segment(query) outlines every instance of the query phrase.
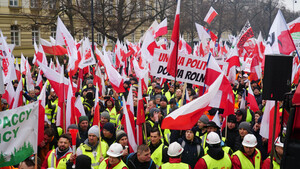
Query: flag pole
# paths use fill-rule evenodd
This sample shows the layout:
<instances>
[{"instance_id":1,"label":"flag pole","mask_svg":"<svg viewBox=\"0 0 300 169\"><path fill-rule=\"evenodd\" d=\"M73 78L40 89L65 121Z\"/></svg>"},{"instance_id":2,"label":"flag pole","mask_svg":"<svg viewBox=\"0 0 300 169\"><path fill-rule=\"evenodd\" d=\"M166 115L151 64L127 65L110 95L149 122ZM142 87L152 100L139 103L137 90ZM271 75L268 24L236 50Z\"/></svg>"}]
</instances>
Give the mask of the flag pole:
<instances>
[{"instance_id":1,"label":"flag pole","mask_svg":"<svg viewBox=\"0 0 300 169\"><path fill-rule=\"evenodd\" d=\"M144 139L145 137L145 144L148 145L147 135L146 122L143 123L145 135Z\"/></svg>"},{"instance_id":2,"label":"flag pole","mask_svg":"<svg viewBox=\"0 0 300 169\"><path fill-rule=\"evenodd\" d=\"M273 127L272 136L272 143L271 141L272 145L271 153L270 162L270 169L273 169L274 168L273 163L273 159L275 151L274 152L275 148L275 143L274 145L275 139L275 134L276 126L277 110L277 102L279 101L275 100L275 104L274 117Z\"/></svg>"},{"instance_id":3,"label":"flag pole","mask_svg":"<svg viewBox=\"0 0 300 169\"><path fill-rule=\"evenodd\" d=\"M35 153L35 165L34 169L37 169L37 153Z\"/></svg>"},{"instance_id":4,"label":"flag pole","mask_svg":"<svg viewBox=\"0 0 300 169\"><path fill-rule=\"evenodd\" d=\"M226 116L226 120L225 133L225 137L227 141L228 128L227 123L228 125L228 116Z\"/></svg>"},{"instance_id":5,"label":"flag pole","mask_svg":"<svg viewBox=\"0 0 300 169\"><path fill-rule=\"evenodd\" d=\"M101 117L100 119L100 113L99 115L98 123L99 133L99 142L100 156L100 160L103 156L102 151L101 141L102 137L101 139L101 134L100 121Z\"/></svg>"}]
</instances>

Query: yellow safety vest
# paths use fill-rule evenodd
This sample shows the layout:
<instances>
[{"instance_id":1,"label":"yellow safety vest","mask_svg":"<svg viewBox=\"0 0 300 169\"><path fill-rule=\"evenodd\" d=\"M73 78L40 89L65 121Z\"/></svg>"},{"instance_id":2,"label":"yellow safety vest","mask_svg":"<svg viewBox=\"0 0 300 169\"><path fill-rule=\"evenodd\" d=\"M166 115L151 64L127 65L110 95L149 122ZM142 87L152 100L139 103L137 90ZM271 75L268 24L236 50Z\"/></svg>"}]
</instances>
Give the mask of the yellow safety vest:
<instances>
[{"instance_id":1,"label":"yellow safety vest","mask_svg":"<svg viewBox=\"0 0 300 169\"><path fill-rule=\"evenodd\" d=\"M181 163L171 163L167 162L167 163L161 165L161 169L189 169L189 165L185 163L179 162Z\"/></svg>"},{"instance_id":2,"label":"yellow safety vest","mask_svg":"<svg viewBox=\"0 0 300 169\"><path fill-rule=\"evenodd\" d=\"M117 112L114 106L111 110L111 111L107 108L105 109L109 112L110 118L110 122L116 125L118 124L116 124L117 122L116 117L117 119Z\"/></svg>"},{"instance_id":3,"label":"yellow safety vest","mask_svg":"<svg viewBox=\"0 0 300 169\"><path fill-rule=\"evenodd\" d=\"M125 163L121 160L120 161L115 167L112 168L115 169L121 169L125 167L128 168ZM99 169L107 169L107 163L105 162L109 159L105 158L107 159L104 159L101 163L99 167Z\"/></svg>"},{"instance_id":4,"label":"yellow safety vest","mask_svg":"<svg viewBox=\"0 0 300 169\"><path fill-rule=\"evenodd\" d=\"M274 160L272 161L273 165L273 169L280 169L280 165ZM270 159L272 157L269 156L268 158Z\"/></svg>"},{"instance_id":5,"label":"yellow safety vest","mask_svg":"<svg viewBox=\"0 0 300 169\"><path fill-rule=\"evenodd\" d=\"M163 148L167 147L162 143L161 144L153 153L152 152L151 158L154 162L155 163L157 168L163 164L162 162L163 156Z\"/></svg>"},{"instance_id":6,"label":"yellow safety vest","mask_svg":"<svg viewBox=\"0 0 300 169\"><path fill-rule=\"evenodd\" d=\"M98 169L98 168L100 164L100 155L102 151L102 155L104 158L108 155L106 153L108 149L108 146L106 142L101 141L100 143L99 141L99 143L96 150L98 151L93 152L89 146L83 143L82 142L79 148L81 149L82 153L83 154L89 156L91 159L91 165L93 168L94 169ZM100 144L101 142L101 151L100 150Z\"/></svg>"},{"instance_id":7,"label":"yellow safety vest","mask_svg":"<svg viewBox=\"0 0 300 169\"><path fill-rule=\"evenodd\" d=\"M207 131L204 135L200 136L200 138L202 142L201 144L204 150L206 147L206 143L207 133ZM197 133L196 132L196 134L197 134ZM199 136L199 133L198 134Z\"/></svg>"},{"instance_id":8,"label":"yellow safety vest","mask_svg":"<svg viewBox=\"0 0 300 169\"><path fill-rule=\"evenodd\" d=\"M252 115L250 111L250 109L247 109L246 122L251 122L252 120Z\"/></svg>"},{"instance_id":9,"label":"yellow safety vest","mask_svg":"<svg viewBox=\"0 0 300 169\"><path fill-rule=\"evenodd\" d=\"M57 159L55 153L56 149L53 150L52 149L49 155L47 160L48 164L48 168L62 169L66 169L67 168L66 166L66 162L69 160L72 153L70 152L66 155L60 158L58 162L58 165L57 163Z\"/></svg>"},{"instance_id":10,"label":"yellow safety vest","mask_svg":"<svg viewBox=\"0 0 300 169\"><path fill-rule=\"evenodd\" d=\"M257 152L256 156L255 157L255 166L253 166L253 165L249 159L239 150L232 154L232 156L236 155L239 159L241 164L242 169L260 169L261 154L259 150L255 148L255 149Z\"/></svg>"},{"instance_id":11,"label":"yellow safety vest","mask_svg":"<svg viewBox=\"0 0 300 169\"><path fill-rule=\"evenodd\" d=\"M231 169L232 165L232 164L231 160L229 156L225 151L224 153L224 157L222 159L218 160L214 159L210 156L208 154L201 158L205 159L204 160L207 166L207 169L215 169L219 168L226 169Z\"/></svg>"},{"instance_id":12,"label":"yellow safety vest","mask_svg":"<svg viewBox=\"0 0 300 169\"><path fill-rule=\"evenodd\" d=\"M223 146L222 149L225 153L230 154L231 148L227 146ZM208 149L208 147L205 147L204 149L204 153L206 156Z\"/></svg>"},{"instance_id":13,"label":"yellow safety vest","mask_svg":"<svg viewBox=\"0 0 300 169\"><path fill-rule=\"evenodd\" d=\"M150 142L150 135L148 138L147 136L147 132L146 134L145 132L144 137L147 137L147 141L149 144ZM158 124L158 130L159 128L160 135L164 137L164 136L161 130L161 128ZM151 120L148 120L148 121L152 128L153 128L154 124ZM164 142L164 140L165 139L161 138L162 142ZM144 132L144 131L143 130L143 132Z\"/></svg>"},{"instance_id":14,"label":"yellow safety vest","mask_svg":"<svg viewBox=\"0 0 300 169\"><path fill-rule=\"evenodd\" d=\"M57 113L58 105L58 99L57 99L54 101L50 103L53 105L55 104L56 107L55 108L53 116L51 115L52 109L48 108L48 104L45 105L45 114L50 122L54 123L55 118Z\"/></svg>"}]
</instances>

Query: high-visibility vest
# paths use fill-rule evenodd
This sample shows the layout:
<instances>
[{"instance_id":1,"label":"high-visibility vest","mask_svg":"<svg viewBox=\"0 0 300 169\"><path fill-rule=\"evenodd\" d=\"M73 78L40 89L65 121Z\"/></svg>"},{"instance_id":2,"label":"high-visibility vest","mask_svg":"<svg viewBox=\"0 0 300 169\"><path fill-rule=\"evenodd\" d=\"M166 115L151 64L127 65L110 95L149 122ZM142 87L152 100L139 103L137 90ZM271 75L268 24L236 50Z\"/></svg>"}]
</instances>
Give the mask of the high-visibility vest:
<instances>
[{"instance_id":1,"label":"high-visibility vest","mask_svg":"<svg viewBox=\"0 0 300 169\"><path fill-rule=\"evenodd\" d=\"M163 132L162 134L161 128L159 125L158 127L160 134L160 136L164 137ZM145 132L144 137L147 137L147 141L149 144L150 142L150 135L148 138L147 136L147 132L146 134ZM148 120L148 121L152 128L153 128L154 124L151 120ZM163 137L162 139L161 137L162 143L164 141Z\"/></svg>"},{"instance_id":2,"label":"high-visibility vest","mask_svg":"<svg viewBox=\"0 0 300 169\"><path fill-rule=\"evenodd\" d=\"M225 151L224 153L224 157L222 159L218 160L217 160L213 158L207 154L201 158L205 159L204 160L207 166L207 169L213 169L218 168L227 169L231 169L232 165L232 164L231 160L229 156Z\"/></svg>"},{"instance_id":3,"label":"high-visibility vest","mask_svg":"<svg viewBox=\"0 0 300 169\"><path fill-rule=\"evenodd\" d=\"M66 162L69 160L72 153L70 152L68 153L64 156L59 159L58 163L57 164L57 159L55 154L56 150L55 148L53 151L52 149L49 155L47 160L48 166L48 168L62 169L66 169L67 168L66 166Z\"/></svg>"},{"instance_id":4,"label":"high-visibility vest","mask_svg":"<svg viewBox=\"0 0 300 169\"><path fill-rule=\"evenodd\" d=\"M230 154L231 148L227 146L222 146L222 149L225 153ZM204 153L206 156L208 149L208 147L205 147L204 149Z\"/></svg>"},{"instance_id":5,"label":"high-visibility vest","mask_svg":"<svg viewBox=\"0 0 300 169\"><path fill-rule=\"evenodd\" d=\"M165 93L165 96L169 102L171 98L174 97L174 92L173 95L168 91Z\"/></svg>"},{"instance_id":6,"label":"high-visibility vest","mask_svg":"<svg viewBox=\"0 0 300 169\"><path fill-rule=\"evenodd\" d=\"M110 122L116 125L118 124L116 124L117 122L117 118L116 120L117 116L117 112L114 106L110 111L107 107L106 109L109 113L110 117Z\"/></svg>"},{"instance_id":7,"label":"high-visibility vest","mask_svg":"<svg viewBox=\"0 0 300 169\"><path fill-rule=\"evenodd\" d=\"M232 156L236 155L239 159L241 164L242 169L260 169L261 154L259 150L255 148L255 151L257 151L257 154L255 156L255 166L253 166L252 162L239 150L232 154Z\"/></svg>"},{"instance_id":8,"label":"high-visibility vest","mask_svg":"<svg viewBox=\"0 0 300 169\"><path fill-rule=\"evenodd\" d=\"M54 101L50 103L53 105L55 104L56 107L55 108L53 116L51 115L52 109L48 108L48 104L45 105L45 114L47 117L49 121L53 123L55 119L58 107L58 99L57 99Z\"/></svg>"},{"instance_id":9,"label":"high-visibility vest","mask_svg":"<svg viewBox=\"0 0 300 169\"><path fill-rule=\"evenodd\" d=\"M98 169L98 168L100 164L100 156L102 151L102 157L104 157L104 159L107 155L106 153L108 149L108 146L106 142L100 141L97 147L96 151L93 152L91 148L87 145L83 143L82 142L79 148L81 149L82 153L82 154L86 155L91 158L91 165L93 168L94 169ZM100 142L101 144L101 152L100 149Z\"/></svg>"},{"instance_id":10,"label":"high-visibility vest","mask_svg":"<svg viewBox=\"0 0 300 169\"><path fill-rule=\"evenodd\" d=\"M163 153L163 149L168 146L165 146L162 142L161 145L157 148L156 149L151 155L151 159L153 160L156 165L157 168L162 165Z\"/></svg>"},{"instance_id":11,"label":"high-visibility vest","mask_svg":"<svg viewBox=\"0 0 300 169\"><path fill-rule=\"evenodd\" d=\"M103 160L100 165L98 169L107 169L108 159L109 158L107 158ZM125 163L121 160L120 161L115 167L112 168L115 169L121 169L125 167L128 168Z\"/></svg>"},{"instance_id":12,"label":"high-visibility vest","mask_svg":"<svg viewBox=\"0 0 300 169\"><path fill-rule=\"evenodd\" d=\"M204 135L200 136L201 142L201 146L202 144L203 149L205 149L206 145L207 131ZM196 134L197 134L197 133L196 132Z\"/></svg>"},{"instance_id":13,"label":"high-visibility vest","mask_svg":"<svg viewBox=\"0 0 300 169\"><path fill-rule=\"evenodd\" d=\"M274 160L272 161L273 165L273 169L280 169L280 165ZM272 157L269 156L268 158L270 159Z\"/></svg>"},{"instance_id":14,"label":"high-visibility vest","mask_svg":"<svg viewBox=\"0 0 300 169\"><path fill-rule=\"evenodd\" d=\"M252 115L250 111L250 109L247 109L246 122L251 122L252 120Z\"/></svg>"},{"instance_id":15,"label":"high-visibility vest","mask_svg":"<svg viewBox=\"0 0 300 169\"><path fill-rule=\"evenodd\" d=\"M185 163L179 162L181 163L171 163L167 162L167 163L161 165L161 169L189 169L189 165Z\"/></svg>"}]
</instances>

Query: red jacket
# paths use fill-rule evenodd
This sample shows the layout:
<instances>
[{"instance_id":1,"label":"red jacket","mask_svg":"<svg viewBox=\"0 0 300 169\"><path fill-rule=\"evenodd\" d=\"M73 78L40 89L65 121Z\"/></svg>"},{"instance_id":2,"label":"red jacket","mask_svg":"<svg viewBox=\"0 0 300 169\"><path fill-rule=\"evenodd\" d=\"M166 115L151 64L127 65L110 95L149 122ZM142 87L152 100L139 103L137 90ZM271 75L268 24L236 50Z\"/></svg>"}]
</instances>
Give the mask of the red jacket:
<instances>
[{"instance_id":1,"label":"red jacket","mask_svg":"<svg viewBox=\"0 0 300 169\"><path fill-rule=\"evenodd\" d=\"M239 159L237 156L238 155L233 155L232 160L232 169L242 169L240 160ZM253 157L252 158L247 155L247 154L243 152L243 153L245 156L246 157L250 160L254 167L255 162L255 158L258 152L255 150L255 153ZM260 160L260 165L261 167L262 163Z\"/></svg>"},{"instance_id":2,"label":"red jacket","mask_svg":"<svg viewBox=\"0 0 300 169\"><path fill-rule=\"evenodd\" d=\"M207 169L207 165L204 159L202 158L200 158L196 164L194 168L195 169ZM231 159L230 155L228 153L229 158Z\"/></svg>"}]
</instances>

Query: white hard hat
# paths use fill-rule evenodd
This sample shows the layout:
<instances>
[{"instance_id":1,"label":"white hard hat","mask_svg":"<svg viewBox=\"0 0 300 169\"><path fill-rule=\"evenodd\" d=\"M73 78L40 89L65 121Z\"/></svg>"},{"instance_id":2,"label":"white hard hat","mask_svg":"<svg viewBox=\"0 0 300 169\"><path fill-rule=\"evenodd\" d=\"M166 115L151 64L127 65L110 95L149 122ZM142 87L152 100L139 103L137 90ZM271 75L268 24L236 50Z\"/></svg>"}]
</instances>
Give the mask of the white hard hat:
<instances>
[{"instance_id":1,"label":"white hard hat","mask_svg":"<svg viewBox=\"0 0 300 169\"><path fill-rule=\"evenodd\" d=\"M244 138L242 144L243 146L250 147L255 147L257 145L257 141L256 137L252 134L247 134Z\"/></svg>"},{"instance_id":2,"label":"white hard hat","mask_svg":"<svg viewBox=\"0 0 300 169\"><path fill-rule=\"evenodd\" d=\"M123 152L123 148L121 144L117 143L113 143L109 148L107 152L107 155L113 157L117 157L122 156Z\"/></svg>"},{"instance_id":3,"label":"white hard hat","mask_svg":"<svg viewBox=\"0 0 300 169\"><path fill-rule=\"evenodd\" d=\"M217 144L221 142L221 140L218 134L214 132L210 132L207 136L206 141L208 144Z\"/></svg>"},{"instance_id":4,"label":"white hard hat","mask_svg":"<svg viewBox=\"0 0 300 169\"><path fill-rule=\"evenodd\" d=\"M172 157L175 157L180 155L184 150L178 142L174 142L170 144L168 149L167 154Z\"/></svg>"},{"instance_id":5,"label":"white hard hat","mask_svg":"<svg viewBox=\"0 0 300 169\"><path fill-rule=\"evenodd\" d=\"M275 141L275 146L284 147L284 144L280 141L280 137L277 137Z\"/></svg>"}]
</instances>

